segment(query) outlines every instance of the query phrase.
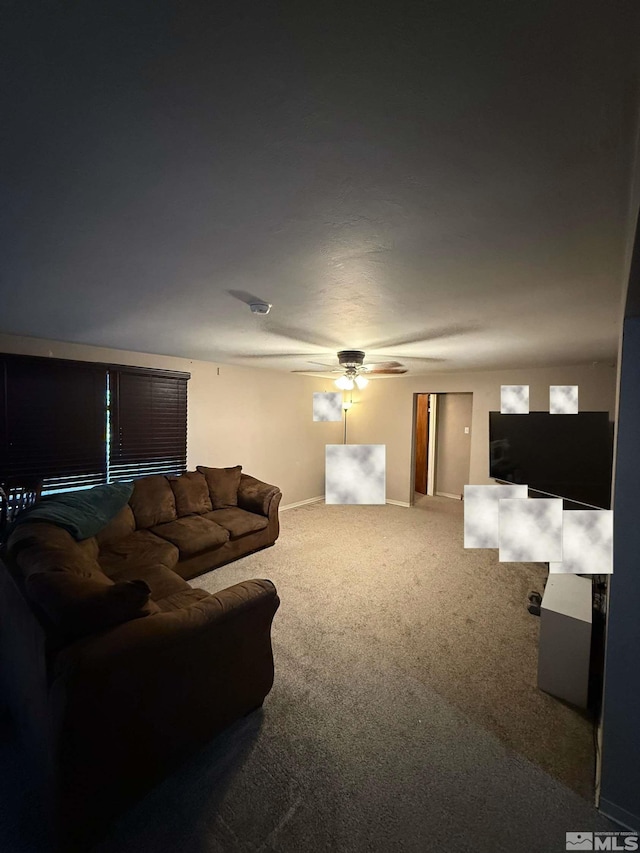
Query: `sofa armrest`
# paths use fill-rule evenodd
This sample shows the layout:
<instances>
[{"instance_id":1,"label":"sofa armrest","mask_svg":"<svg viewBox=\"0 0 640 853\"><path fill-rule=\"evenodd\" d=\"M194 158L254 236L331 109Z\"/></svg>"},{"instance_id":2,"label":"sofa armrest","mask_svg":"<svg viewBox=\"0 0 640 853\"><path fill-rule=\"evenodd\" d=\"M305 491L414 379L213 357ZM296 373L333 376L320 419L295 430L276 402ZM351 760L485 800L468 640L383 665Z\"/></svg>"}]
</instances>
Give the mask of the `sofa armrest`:
<instances>
[{"instance_id":1,"label":"sofa armrest","mask_svg":"<svg viewBox=\"0 0 640 853\"><path fill-rule=\"evenodd\" d=\"M238 506L244 510L268 517L271 504L276 495L280 495L280 489L276 486L266 483L246 474L242 474L238 491Z\"/></svg>"},{"instance_id":2,"label":"sofa armrest","mask_svg":"<svg viewBox=\"0 0 640 853\"><path fill-rule=\"evenodd\" d=\"M54 811L61 838L71 831L75 835L106 822L137 799L166 774L225 727L262 704L273 683L274 674L270 630L280 600L273 584L267 580L250 580L235 585L179 611L159 613L122 624L99 635L76 642L58 655L49 694L54 786Z\"/></svg>"}]
</instances>

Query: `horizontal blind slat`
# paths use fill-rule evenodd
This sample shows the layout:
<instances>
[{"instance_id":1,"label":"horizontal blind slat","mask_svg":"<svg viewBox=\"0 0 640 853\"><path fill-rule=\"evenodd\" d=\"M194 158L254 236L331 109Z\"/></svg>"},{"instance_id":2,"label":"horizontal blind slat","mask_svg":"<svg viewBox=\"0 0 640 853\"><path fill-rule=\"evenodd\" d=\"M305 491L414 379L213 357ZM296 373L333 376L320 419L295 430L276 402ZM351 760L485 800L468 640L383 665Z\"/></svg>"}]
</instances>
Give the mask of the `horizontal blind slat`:
<instances>
[{"instance_id":1,"label":"horizontal blind slat","mask_svg":"<svg viewBox=\"0 0 640 853\"><path fill-rule=\"evenodd\" d=\"M186 379L133 374L122 371L113 377L115 390L109 465L109 475L111 479L132 478L138 476L179 473L186 470L187 386Z\"/></svg>"}]
</instances>

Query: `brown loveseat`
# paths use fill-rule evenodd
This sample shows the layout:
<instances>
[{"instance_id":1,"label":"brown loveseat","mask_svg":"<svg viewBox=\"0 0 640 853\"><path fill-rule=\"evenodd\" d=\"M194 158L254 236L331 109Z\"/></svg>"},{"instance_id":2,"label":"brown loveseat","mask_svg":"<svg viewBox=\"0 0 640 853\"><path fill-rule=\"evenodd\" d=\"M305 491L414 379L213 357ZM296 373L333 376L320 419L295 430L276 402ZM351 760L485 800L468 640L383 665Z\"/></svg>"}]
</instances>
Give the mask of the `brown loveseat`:
<instances>
[{"instance_id":1,"label":"brown loveseat","mask_svg":"<svg viewBox=\"0 0 640 853\"><path fill-rule=\"evenodd\" d=\"M229 469L203 469L176 477L148 477L136 481L129 502L97 535L78 541L64 528L41 520L19 523L8 538L0 567L0 644L4 688L42 777L47 805L61 849L69 850L91 837L202 744L234 720L260 706L272 686L274 672L269 628L280 601L270 580L247 580L213 595L189 585L185 580L276 541L278 534L279 489Z\"/></svg>"}]
</instances>

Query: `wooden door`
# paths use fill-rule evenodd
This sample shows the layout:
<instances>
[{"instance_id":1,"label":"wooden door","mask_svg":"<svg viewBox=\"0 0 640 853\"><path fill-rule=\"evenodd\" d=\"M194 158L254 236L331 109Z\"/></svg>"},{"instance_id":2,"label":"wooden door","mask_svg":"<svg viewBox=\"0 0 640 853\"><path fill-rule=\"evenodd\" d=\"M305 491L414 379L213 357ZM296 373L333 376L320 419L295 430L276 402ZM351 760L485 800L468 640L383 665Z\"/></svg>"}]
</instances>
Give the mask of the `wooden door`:
<instances>
[{"instance_id":1,"label":"wooden door","mask_svg":"<svg viewBox=\"0 0 640 853\"><path fill-rule=\"evenodd\" d=\"M429 394L417 394L416 421L415 444L415 491L423 494L427 494L427 462L429 414Z\"/></svg>"}]
</instances>

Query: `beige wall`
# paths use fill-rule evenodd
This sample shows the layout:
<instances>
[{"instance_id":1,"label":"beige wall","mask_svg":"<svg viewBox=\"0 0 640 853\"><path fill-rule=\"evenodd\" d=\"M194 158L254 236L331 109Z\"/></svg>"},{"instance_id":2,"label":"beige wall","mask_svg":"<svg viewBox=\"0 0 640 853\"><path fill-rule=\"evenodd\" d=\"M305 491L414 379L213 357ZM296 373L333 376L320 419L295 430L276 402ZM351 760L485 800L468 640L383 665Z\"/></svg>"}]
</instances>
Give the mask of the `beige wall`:
<instances>
[{"instance_id":1,"label":"beige wall","mask_svg":"<svg viewBox=\"0 0 640 853\"><path fill-rule=\"evenodd\" d=\"M178 358L11 336L0 335L0 352L7 352L189 371L192 377L188 385L188 468L201 464L222 467L242 464L244 472L280 486L284 505L324 495L324 446L328 443L342 443L342 424L312 422L312 392L334 390L329 380Z\"/></svg>"},{"instance_id":2,"label":"beige wall","mask_svg":"<svg viewBox=\"0 0 640 853\"><path fill-rule=\"evenodd\" d=\"M206 463L213 466L243 465L244 471L281 487L284 505L320 496L324 494L324 448L326 443L342 443L342 423L313 423L312 418L312 392L335 390L330 380L220 364L0 334L0 351L189 371L193 377L189 384L188 467ZM414 394L422 392L468 392L473 394L469 482L476 484L488 484L488 411L499 410L501 384L530 384L530 409L548 411L548 385L553 384L579 384L581 409L614 411L616 368L583 366L453 374L435 373L422 376L372 380L363 392L353 392L354 405L349 412L348 443L385 443L387 450L387 498L405 503L412 502L413 454L412 444Z\"/></svg>"},{"instance_id":3,"label":"beige wall","mask_svg":"<svg viewBox=\"0 0 640 853\"><path fill-rule=\"evenodd\" d=\"M471 437L470 433L472 414L472 395L463 393L448 393L437 396L437 427L435 485L436 494L462 497L465 484L469 483L470 447ZM465 427L469 428L469 434L464 434Z\"/></svg>"},{"instance_id":4,"label":"beige wall","mask_svg":"<svg viewBox=\"0 0 640 853\"><path fill-rule=\"evenodd\" d=\"M468 373L433 373L429 375L372 380L362 392L354 392L354 405L349 413L349 443L385 444L387 449L387 499L409 503L412 499L413 454L412 437L414 394L433 392L468 392L474 394L471 429L470 484L489 484L488 471L488 411L500 409L500 385L505 384L528 384L530 388L530 407L532 411L548 411L549 384L575 384L579 386L579 401L581 410L608 410L613 419L615 400L616 368L599 366L540 368Z\"/></svg>"}]
</instances>

